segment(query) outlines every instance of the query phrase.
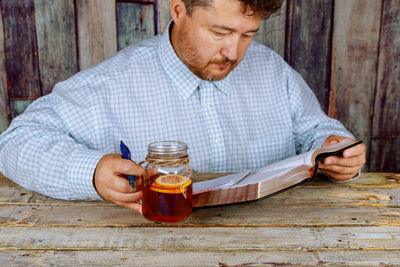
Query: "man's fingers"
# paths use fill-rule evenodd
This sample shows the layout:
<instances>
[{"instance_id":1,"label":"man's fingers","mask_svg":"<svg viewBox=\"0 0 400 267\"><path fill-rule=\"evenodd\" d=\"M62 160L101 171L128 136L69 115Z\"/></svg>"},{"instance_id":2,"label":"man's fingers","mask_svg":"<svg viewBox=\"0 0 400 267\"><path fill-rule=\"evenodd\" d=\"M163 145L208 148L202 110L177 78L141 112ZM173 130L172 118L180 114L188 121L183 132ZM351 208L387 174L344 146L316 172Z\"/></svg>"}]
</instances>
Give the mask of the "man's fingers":
<instances>
[{"instance_id":1,"label":"man's fingers","mask_svg":"<svg viewBox=\"0 0 400 267\"><path fill-rule=\"evenodd\" d=\"M342 181L350 179L356 176L366 161L366 146L362 143L358 145L345 150L341 156L331 156L321 161L319 165L319 169L326 175L330 177L335 180ZM332 145L333 144L349 138L341 136L332 135L326 138L322 146ZM354 141L356 140L350 139Z\"/></svg>"},{"instance_id":2,"label":"man's fingers","mask_svg":"<svg viewBox=\"0 0 400 267\"><path fill-rule=\"evenodd\" d=\"M334 135L331 135L327 137L323 143L322 146L328 146L336 144L345 139L349 139L346 137Z\"/></svg>"},{"instance_id":3,"label":"man's fingers","mask_svg":"<svg viewBox=\"0 0 400 267\"><path fill-rule=\"evenodd\" d=\"M120 203L133 203L139 201L143 196L143 195L142 191L138 191L134 193L130 193L126 194L115 191L109 191L108 194L110 196L110 200L115 203L117 202Z\"/></svg>"},{"instance_id":4,"label":"man's fingers","mask_svg":"<svg viewBox=\"0 0 400 267\"><path fill-rule=\"evenodd\" d=\"M115 202L115 204L116 204L123 207L128 208L137 212L142 213L142 204L138 203L127 203L119 202Z\"/></svg>"},{"instance_id":5,"label":"man's fingers","mask_svg":"<svg viewBox=\"0 0 400 267\"><path fill-rule=\"evenodd\" d=\"M129 184L128 180L122 176L130 175L141 176L143 172L143 168L132 161L123 159L122 159L120 154L107 154L100 159L96 167L94 175L94 185L99 195L105 200L136 211L141 212L141 204L137 203L143 196L142 191L134 191L132 187Z\"/></svg>"},{"instance_id":6,"label":"man's fingers","mask_svg":"<svg viewBox=\"0 0 400 267\"><path fill-rule=\"evenodd\" d=\"M128 180L122 177L116 176L111 176L113 177L109 177L108 183L106 187L103 187L103 198L104 198L108 201L115 202L136 202L143 197L142 191L135 191L129 184Z\"/></svg>"},{"instance_id":7,"label":"man's fingers","mask_svg":"<svg viewBox=\"0 0 400 267\"><path fill-rule=\"evenodd\" d=\"M331 171L327 170L323 170L323 173L333 179L339 181L343 181L348 180L356 176L358 172L354 174L346 174L338 173Z\"/></svg>"},{"instance_id":8,"label":"man's fingers","mask_svg":"<svg viewBox=\"0 0 400 267\"><path fill-rule=\"evenodd\" d=\"M114 165L114 171L120 174L130 175L141 176L143 173L143 167L130 160L119 158L121 159L116 159L116 163L118 163Z\"/></svg>"},{"instance_id":9,"label":"man's fingers","mask_svg":"<svg viewBox=\"0 0 400 267\"><path fill-rule=\"evenodd\" d=\"M108 182L108 187L113 190L116 191L123 193L131 193L135 192L135 191L131 185L129 185L127 178L114 175L111 179L111 176Z\"/></svg>"},{"instance_id":10,"label":"man's fingers","mask_svg":"<svg viewBox=\"0 0 400 267\"><path fill-rule=\"evenodd\" d=\"M344 158L336 156L330 156L322 161L322 163L320 166L320 167L324 167L332 165L335 165L345 167L350 167L362 165L365 163L365 158L361 156L359 156L348 158Z\"/></svg>"},{"instance_id":11,"label":"man's fingers","mask_svg":"<svg viewBox=\"0 0 400 267\"><path fill-rule=\"evenodd\" d=\"M329 146L334 145L340 142L338 141L340 140L333 139L335 140L329 140L328 144Z\"/></svg>"},{"instance_id":12,"label":"man's fingers","mask_svg":"<svg viewBox=\"0 0 400 267\"><path fill-rule=\"evenodd\" d=\"M357 174L362 167L362 165L355 166L351 167L346 167L335 165L323 165L318 168L323 172L326 173L327 171L332 172L339 174L348 175L353 175Z\"/></svg>"},{"instance_id":13,"label":"man's fingers","mask_svg":"<svg viewBox=\"0 0 400 267\"><path fill-rule=\"evenodd\" d=\"M343 157L347 158L351 157L360 156L366 153L366 148L365 144L361 143L356 146L346 149L343 153Z\"/></svg>"}]
</instances>

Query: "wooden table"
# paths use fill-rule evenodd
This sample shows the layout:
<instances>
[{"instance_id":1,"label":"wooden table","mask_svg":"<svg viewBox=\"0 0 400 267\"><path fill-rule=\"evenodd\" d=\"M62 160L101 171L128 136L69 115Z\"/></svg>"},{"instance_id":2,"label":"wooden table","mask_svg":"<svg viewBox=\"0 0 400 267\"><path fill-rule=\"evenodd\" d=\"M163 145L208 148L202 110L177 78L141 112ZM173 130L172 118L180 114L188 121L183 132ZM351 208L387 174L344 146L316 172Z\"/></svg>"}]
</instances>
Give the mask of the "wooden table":
<instances>
[{"instance_id":1,"label":"wooden table","mask_svg":"<svg viewBox=\"0 0 400 267\"><path fill-rule=\"evenodd\" d=\"M305 265L362 265L367 266L400 265L400 174L386 173L364 173L358 180L345 184L334 184L319 178L269 198L255 202L215 208L197 209L186 222L178 224L162 224L149 222L133 211L103 202L71 202L52 199L23 189L2 176L0 178L0 266L57 265L109 266L114 265L213 266L234 266L242 264L249 266L277 266L294 264Z\"/></svg>"}]
</instances>

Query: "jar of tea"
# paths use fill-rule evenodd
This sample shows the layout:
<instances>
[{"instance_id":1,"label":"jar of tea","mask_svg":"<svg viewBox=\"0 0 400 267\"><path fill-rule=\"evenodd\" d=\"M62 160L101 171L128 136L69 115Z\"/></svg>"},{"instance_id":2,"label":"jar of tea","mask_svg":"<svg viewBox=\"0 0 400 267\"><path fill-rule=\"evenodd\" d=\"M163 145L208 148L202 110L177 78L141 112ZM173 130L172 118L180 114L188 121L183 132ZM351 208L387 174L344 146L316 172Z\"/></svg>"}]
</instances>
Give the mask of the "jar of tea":
<instances>
[{"instance_id":1,"label":"jar of tea","mask_svg":"<svg viewBox=\"0 0 400 267\"><path fill-rule=\"evenodd\" d=\"M145 218L152 221L169 223L183 221L192 213L192 182L191 173L189 165L189 158L187 152L187 146L184 142L174 141L160 141L148 144L148 153L145 161L143 165L145 169L142 178L143 183L142 186L143 193L142 208L142 212Z\"/></svg>"}]
</instances>

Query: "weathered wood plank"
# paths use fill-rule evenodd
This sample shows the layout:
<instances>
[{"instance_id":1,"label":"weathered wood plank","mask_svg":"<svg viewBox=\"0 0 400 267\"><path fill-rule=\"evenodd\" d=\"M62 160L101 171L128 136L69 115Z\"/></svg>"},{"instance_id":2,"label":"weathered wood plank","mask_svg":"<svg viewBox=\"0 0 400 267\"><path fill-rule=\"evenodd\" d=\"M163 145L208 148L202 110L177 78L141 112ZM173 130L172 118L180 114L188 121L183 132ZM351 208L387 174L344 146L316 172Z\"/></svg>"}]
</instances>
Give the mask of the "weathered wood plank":
<instances>
[{"instance_id":1,"label":"weathered wood plank","mask_svg":"<svg viewBox=\"0 0 400 267\"><path fill-rule=\"evenodd\" d=\"M29 0L17 0L13 1L1 1L3 17L5 41L6 66L8 81L8 86L9 97L37 97L41 96L38 55L36 36L35 32L34 5L33 1Z\"/></svg>"},{"instance_id":2,"label":"weathered wood plank","mask_svg":"<svg viewBox=\"0 0 400 267\"><path fill-rule=\"evenodd\" d=\"M264 205L279 205L284 202L287 205L312 205L316 203L321 206L331 207L336 206L361 206L384 207L400 207L400 194L399 185L395 188L391 189L373 189L369 190L351 189L346 188L340 189L303 187L287 191L269 198ZM90 201L72 202L54 199L27 190L20 187L7 187L5 186L0 188L0 206L11 205L16 205L20 206L29 205L48 205L52 206L65 205L77 206L108 205L112 205L104 202L94 202ZM317 190L319 194L315 194Z\"/></svg>"},{"instance_id":3,"label":"weathered wood plank","mask_svg":"<svg viewBox=\"0 0 400 267\"><path fill-rule=\"evenodd\" d=\"M170 1L161 0L157 0L157 18L158 26L157 24L158 29L157 33L163 33L166 29L168 27L169 23L171 20L170 10L169 7Z\"/></svg>"},{"instance_id":4,"label":"weathered wood plank","mask_svg":"<svg viewBox=\"0 0 400 267\"><path fill-rule=\"evenodd\" d=\"M89 68L101 62L112 55L117 51L117 32L115 10L115 1L101 0L81 0L79 1L75 1L76 5L77 15L78 36L79 64L80 70Z\"/></svg>"},{"instance_id":5,"label":"weathered wood plank","mask_svg":"<svg viewBox=\"0 0 400 267\"><path fill-rule=\"evenodd\" d=\"M337 0L335 4L334 25L332 51L332 65L331 88L329 110L329 115L337 118L354 134L357 139L361 139L368 145L370 141L370 127L371 123L369 115L371 106L376 80L377 57L379 36L381 15L381 1L353 0L355 1Z\"/></svg>"},{"instance_id":6,"label":"weathered wood plank","mask_svg":"<svg viewBox=\"0 0 400 267\"><path fill-rule=\"evenodd\" d=\"M40 74L42 85L42 92L44 95L51 92L55 84L68 78L78 71L76 36L75 16L74 5L74 1L54 0L35 0L35 21L39 52Z\"/></svg>"},{"instance_id":7,"label":"weathered wood plank","mask_svg":"<svg viewBox=\"0 0 400 267\"><path fill-rule=\"evenodd\" d=\"M259 42L264 44L276 52L282 57L284 57L285 47L286 20L287 6L287 1L284 1L282 6L280 10L275 13L269 18L263 21L260 27L259 31L256 35L254 39Z\"/></svg>"},{"instance_id":8,"label":"weathered wood plank","mask_svg":"<svg viewBox=\"0 0 400 267\"><path fill-rule=\"evenodd\" d=\"M154 10L153 5L146 5L134 3L117 3L117 14L118 36L118 50L122 49L129 45L133 44L147 38L154 36Z\"/></svg>"},{"instance_id":9,"label":"weathered wood plank","mask_svg":"<svg viewBox=\"0 0 400 267\"><path fill-rule=\"evenodd\" d=\"M400 174L392 174L388 173L384 174L363 173L359 179L350 183L344 184L331 183L323 179L317 179L311 182L306 183L271 197L267 200L268 205L278 205L282 203L289 205L311 205L315 203L329 207L337 205L342 206L360 206L391 207L400 206ZM71 205L75 206L80 205L113 205L102 202L81 201L79 202L72 202L54 199L22 188L9 180L0 176L0 205L17 205L22 206L26 204L33 205Z\"/></svg>"},{"instance_id":10,"label":"weathered wood plank","mask_svg":"<svg viewBox=\"0 0 400 267\"><path fill-rule=\"evenodd\" d=\"M400 206L400 174L388 173L363 173L360 178L350 183L332 183L321 177L318 177L312 181L300 185L295 188L285 191L269 198L267 203L272 204L286 203L299 204L319 203L325 205L354 205L387 206ZM25 189L12 182L0 174L0 205L16 204L17 205L31 204L60 205L77 205L76 202L72 202L54 199ZM196 181L214 177L219 174L195 174L194 180ZM81 205L97 203L102 202L80 201ZM313 194L317 189L319 194Z\"/></svg>"},{"instance_id":11,"label":"weathered wood plank","mask_svg":"<svg viewBox=\"0 0 400 267\"><path fill-rule=\"evenodd\" d=\"M305 205L315 205L316 202L320 206L324 206L330 208L335 206L346 207L350 206L391 207L400 207L400 193L399 186L390 189L372 189L368 190L356 188L352 189L346 188L339 188L335 189L329 188L325 188L301 187L281 193L262 201L264 205L280 205L280 204L300 206ZM0 188L0 206L11 205L16 205L20 206L29 205L46 205L55 206L62 205L66 206L71 205L75 206L112 205L101 202L71 202L53 199L24 189L20 187L7 187L5 186Z\"/></svg>"},{"instance_id":12,"label":"weathered wood plank","mask_svg":"<svg viewBox=\"0 0 400 267\"><path fill-rule=\"evenodd\" d=\"M326 205L315 203L296 204L288 203L269 203L268 199L259 202L228 206L203 209L195 209L187 221L174 225L188 227L204 227L208 226L225 227L231 226L244 227L317 227L373 226L400 226L400 214L398 210L398 206L388 207L361 205ZM12 226L33 226L38 227L42 226L89 227L141 227L145 226L154 227L162 226L146 220L143 216L128 209L113 205L97 203L82 205L21 205L1 205L0 218L4 218L0 224L1 227Z\"/></svg>"},{"instance_id":13,"label":"weathered wood plank","mask_svg":"<svg viewBox=\"0 0 400 267\"><path fill-rule=\"evenodd\" d=\"M196 251L205 251L226 252L239 250L244 251L269 251L273 250L284 251L300 250L304 251L361 250L400 250L400 226L395 227L339 227L319 229L315 228L301 228L259 227L255 228L239 227L212 227L198 228L160 227L156 229L152 227L128 228L79 228L47 227L43 228L31 227L0 227L0 250L21 249L27 250L31 249L74 250L160 250L173 252Z\"/></svg>"},{"instance_id":14,"label":"weathered wood plank","mask_svg":"<svg viewBox=\"0 0 400 267\"><path fill-rule=\"evenodd\" d=\"M376 93L372 123L372 137L370 155L371 162L370 163L371 169L378 171L390 170L394 172L400 172L400 76L400 0L394 0L392 1L383 1L381 39L380 37L378 72Z\"/></svg>"},{"instance_id":15,"label":"weathered wood plank","mask_svg":"<svg viewBox=\"0 0 400 267\"><path fill-rule=\"evenodd\" d=\"M287 37L287 47L286 58L290 65L298 71L316 95L322 108L326 113L328 110L330 79L331 63L330 59L331 51L332 22L333 6L333 1L328 0L322 1L289 1L289 12L290 14Z\"/></svg>"},{"instance_id":16,"label":"weathered wood plank","mask_svg":"<svg viewBox=\"0 0 400 267\"><path fill-rule=\"evenodd\" d=\"M395 136L392 134L386 137L376 137L372 140L370 148L370 168L376 170L392 170L396 172L400 172L400 140L399 135ZM396 124L398 120L394 119L389 118L391 117L383 119L386 123L391 124ZM384 128L386 124L382 123L380 127ZM397 116L396 114L392 116Z\"/></svg>"},{"instance_id":17,"label":"weathered wood plank","mask_svg":"<svg viewBox=\"0 0 400 267\"><path fill-rule=\"evenodd\" d=\"M92 265L147 265L186 266L188 262L195 262L194 266L218 265L223 266L246 264L252 266L260 265L269 266L296 264L317 264L321 266L335 264L348 266L392 264L400 264L400 213L397 206L365 205L341 205L348 200L353 201L358 197L362 200L383 202L392 201L390 194L394 192L398 199L400 174L368 174L351 183L343 184L329 183L321 179L302 185L263 201L231 206L196 210L186 223L174 224L161 224L148 222L140 215L132 211L103 202L72 202L56 200L46 202L38 201L36 204L34 198L26 199L27 195L18 195L8 194L3 200L3 193L14 189L25 190L5 178L0 179L0 263L14 265L53 263L71 265L77 264ZM316 199L326 198L333 200L333 206L326 203L314 203ZM311 190L318 190L318 194L312 194Z\"/></svg>"},{"instance_id":18,"label":"weathered wood plank","mask_svg":"<svg viewBox=\"0 0 400 267\"><path fill-rule=\"evenodd\" d=\"M387 264L389 266L395 266L400 264L400 252L396 251L372 251L355 250L351 251L338 251L334 252L328 251L320 251L316 253L319 259L322 266L383 266ZM382 257L383 262L379 261L379 257Z\"/></svg>"},{"instance_id":19,"label":"weathered wood plank","mask_svg":"<svg viewBox=\"0 0 400 267\"><path fill-rule=\"evenodd\" d=\"M399 175L393 174L386 178L375 175L375 179L363 183L361 178L358 183L336 184L320 182L302 185L267 199L256 202L228 206L194 210L189 220L181 224L186 227L227 226L231 225L261 227L297 227L310 226L314 227L355 226L365 225L392 226L400 225L400 213L398 209L400 200ZM141 215L127 209L103 202L65 201L52 199L28 191L2 178L0 186L0 226L7 226L13 225L18 226L29 225L33 226L108 227L161 226L147 221Z\"/></svg>"},{"instance_id":20,"label":"weathered wood plank","mask_svg":"<svg viewBox=\"0 0 400 267\"><path fill-rule=\"evenodd\" d=\"M400 253L395 251L365 251L361 250L339 251L325 251L311 252L296 250L298 251L237 251L225 252L203 251L188 251L172 253L168 251L158 250L138 250L116 251L112 250L82 251L75 250L71 251L47 250L14 250L10 251L0 251L0 262L4 263L4 266L38 266L47 265L54 266L128 266L159 266L162 262L162 266L219 266L223 267L256 266L272 267L281 266L290 266L294 265L299 267L320 266L383 266L384 264L388 266L399 264Z\"/></svg>"},{"instance_id":21,"label":"weathered wood plank","mask_svg":"<svg viewBox=\"0 0 400 267\"><path fill-rule=\"evenodd\" d=\"M11 99L10 101L11 117L14 118L23 113L28 106L34 101L32 100L15 100Z\"/></svg>"},{"instance_id":22,"label":"weathered wood plank","mask_svg":"<svg viewBox=\"0 0 400 267\"><path fill-rule=\"evenodd\" d=\"M5 48L4 30L3 25L2 12L0 12L0 133L6 130L9 125L10 121L10 114L8 94L7 87L7 78L6 65L5 60L6 56L4 48Z\"/></svg>"}]
</instances>

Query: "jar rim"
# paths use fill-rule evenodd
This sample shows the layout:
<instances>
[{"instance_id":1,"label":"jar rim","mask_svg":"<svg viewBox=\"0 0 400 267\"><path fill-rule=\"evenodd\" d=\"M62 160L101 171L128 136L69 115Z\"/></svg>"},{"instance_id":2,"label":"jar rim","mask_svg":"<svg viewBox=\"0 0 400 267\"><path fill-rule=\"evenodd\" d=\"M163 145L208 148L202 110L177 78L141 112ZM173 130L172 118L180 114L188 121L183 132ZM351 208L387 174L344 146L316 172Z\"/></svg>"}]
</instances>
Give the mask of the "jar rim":
<instances>
[{"instance_id":1,"label":"jar rim","mask_svg":"<svg viewBox=\"0 0 400 267\"><path fill-rule=\"evenodd\" d=\"M153 142L148 145L148 150L149 152L158 153L179 153L185 152L186 154L187 148L188 148L186 143L180 141L168 140L166 141L157 141Z\"/></svg>"}]
</instances>

